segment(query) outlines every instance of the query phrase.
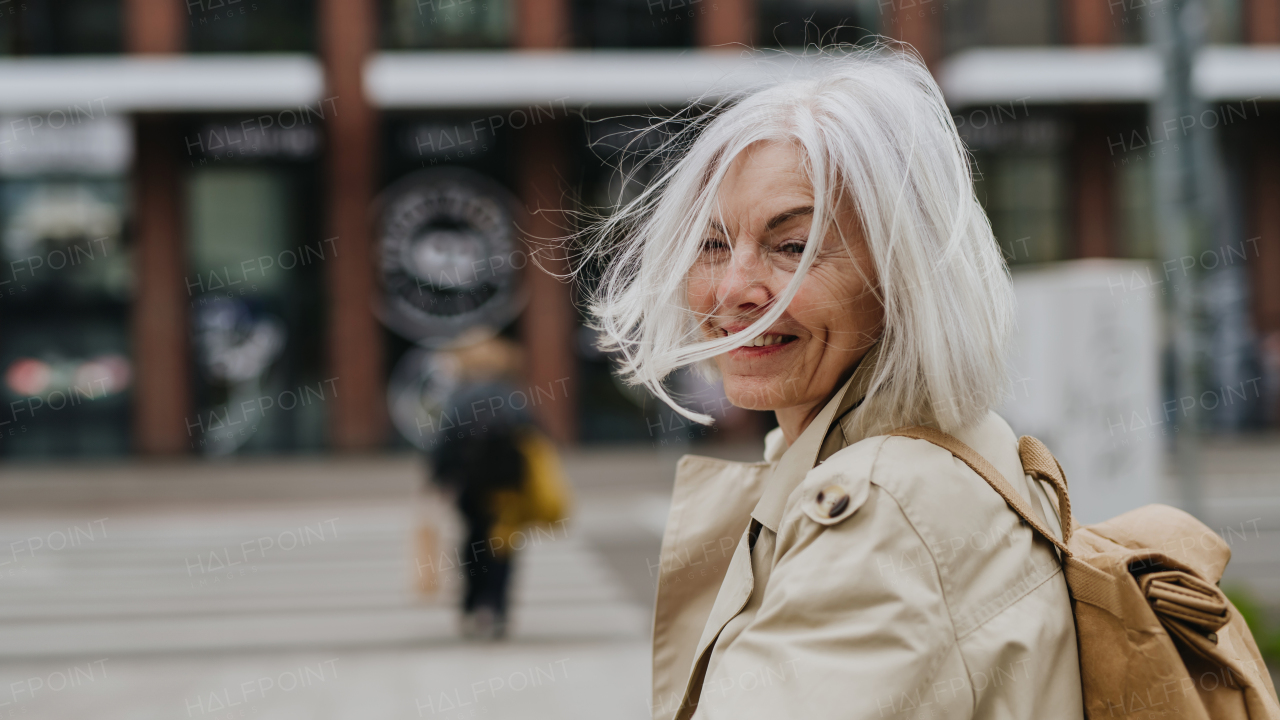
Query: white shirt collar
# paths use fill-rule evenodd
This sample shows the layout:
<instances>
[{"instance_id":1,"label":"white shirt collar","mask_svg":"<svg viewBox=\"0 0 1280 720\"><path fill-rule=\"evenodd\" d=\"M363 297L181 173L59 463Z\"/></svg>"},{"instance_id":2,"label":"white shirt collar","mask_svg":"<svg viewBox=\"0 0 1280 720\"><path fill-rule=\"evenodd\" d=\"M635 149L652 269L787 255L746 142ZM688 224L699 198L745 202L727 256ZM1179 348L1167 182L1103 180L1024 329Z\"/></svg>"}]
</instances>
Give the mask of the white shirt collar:
<instances>
[{"instance_id":1,"label":"white shirt collar","mask_svg":"<svg viewBox=\"0 0 1280 720\"><path fill-rule=\"evenodd\" d=\"M779 460L789 447L786 441L781 428L777 427L767 433L764 439L764 460L771 463Z\"/></svg>"}]
</instances>

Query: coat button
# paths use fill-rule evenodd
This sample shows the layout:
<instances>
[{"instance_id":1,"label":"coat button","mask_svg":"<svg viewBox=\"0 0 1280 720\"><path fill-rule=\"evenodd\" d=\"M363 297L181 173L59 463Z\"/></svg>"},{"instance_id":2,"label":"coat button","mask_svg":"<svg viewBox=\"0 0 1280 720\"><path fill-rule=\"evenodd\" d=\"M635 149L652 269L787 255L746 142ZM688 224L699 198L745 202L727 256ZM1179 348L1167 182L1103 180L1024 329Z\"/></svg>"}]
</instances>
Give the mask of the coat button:
<instances>
[{"instance_id":1,"label":"coat button","mask_svg":"<svg viewBox=\"0 0 1280 720\"><path fill-rule=\"evenodd\" d=\"M827 517L832 518L836 517L848 507L850 499L846 490L838 485L829 485L817 494L816 500L820 508L826 512Z\"/></svg>"}]
</instances>

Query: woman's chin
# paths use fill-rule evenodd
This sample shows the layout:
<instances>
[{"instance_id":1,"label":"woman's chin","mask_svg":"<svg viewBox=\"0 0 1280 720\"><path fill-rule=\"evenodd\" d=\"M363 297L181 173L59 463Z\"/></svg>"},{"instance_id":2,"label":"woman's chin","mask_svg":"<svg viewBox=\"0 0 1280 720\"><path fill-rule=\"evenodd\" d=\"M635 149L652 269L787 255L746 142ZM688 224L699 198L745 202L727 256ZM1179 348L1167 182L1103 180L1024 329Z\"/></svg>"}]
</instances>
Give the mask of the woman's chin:
<instances>
[{"instance_id":1,"label":"woman's chin","mask_svg":"<svg viewBox=\"0 0 1280 720\"><path fill-rule=\"evenodd\" d=\"M774 378L724 376L724 388L726 397L731 404L740 408L756 411L772 411L789 406L788 400L791 394L787 392L788 387L794 384L794 379L780 377Z\"/></svg>"}]
</instances>

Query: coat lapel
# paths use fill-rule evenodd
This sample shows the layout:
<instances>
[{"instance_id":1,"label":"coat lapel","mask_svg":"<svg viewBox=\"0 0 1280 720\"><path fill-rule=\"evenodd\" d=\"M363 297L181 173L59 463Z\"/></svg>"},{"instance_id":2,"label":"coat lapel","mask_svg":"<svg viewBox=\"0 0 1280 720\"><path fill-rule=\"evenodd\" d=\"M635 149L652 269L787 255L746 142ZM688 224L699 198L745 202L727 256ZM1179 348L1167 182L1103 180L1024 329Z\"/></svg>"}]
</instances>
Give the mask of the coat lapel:
<instances>
[{"instance_id":1,"label":"coat lapel","mask_svg":"<svg viewBox=\"0 0 1280 720\"><path fill-rule=\"evenodd\" d=\"M776 533L786 500L814 463L840 403L834 398L809 427L785 453L772 473L761 497L751 514L752 518ZM723 628L745 605L754 586L748 533L743 531L698 644L695 657L700 660Z\"/></svg>"},{"instance_id":2,"label":"coat lapel","mask_svg":"<svg viewBox=\"0 0 1280 720\"><path fill-rule=\"evenodd\" d=\"M653 630L653 717L671 718L683 700L699 640L731 564L736 562L739 541L750 520L750 513L772 472L770 463L739 463L688 455L679 464L670 513L657 566L659 578Z\"/></svg>"},{"instance_id":3,"label":"coat lapel","mask_svg":"<svg viewBox=\"0 0 1280 720\"><path fill-rule=\"evenodd\" d=\"M865 395L877 363L879 347L878 343L866 354L855 372L790 448L785 452L772 472L751 514L752 519L776 534L788 498L814 465L845 446L849 440L837 421L858 405ZM695 703L712 647L726 624L743 610L755 589L748 529L742 532L698 642L679 708L690 709ZM655 674L658 660L655 655Z\"/></svg>"}]
</instances>

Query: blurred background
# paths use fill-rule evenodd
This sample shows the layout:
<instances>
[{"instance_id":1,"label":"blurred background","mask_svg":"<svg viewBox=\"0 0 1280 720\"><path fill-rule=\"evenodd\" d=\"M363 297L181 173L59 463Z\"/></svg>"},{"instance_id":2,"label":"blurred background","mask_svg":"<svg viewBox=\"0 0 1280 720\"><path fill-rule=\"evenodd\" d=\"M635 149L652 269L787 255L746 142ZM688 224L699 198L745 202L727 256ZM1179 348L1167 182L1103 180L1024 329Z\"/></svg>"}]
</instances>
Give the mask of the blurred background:
<instances>
[{"instance_id":1,"label":"blurred background","mask_svg":"<svg viewBox=\"0 0 1280 720\"><path fill-rule=\"evenodd\" d=\"M605 212L635 194L651 171L635 154L658 143L663 118L804 64L806 44L857 43L877 34L911 43L939 79L971 155L979 194L1014 275L1021 310L1013 382L1000 402L1015 431L1040 436L1062 459L1083 521L1096 521L1152 501L1189 509L1233 545L1224 583L1274 663L1280 652L1280 0L0 0L0 696L4 718L183 718L648 717L650 617L674 463L685 451L756 460L771 418L730 408L717 386L682 373L672 386L719 423L699 428L618 381L579 308L584 286L561 281L569 260L549 241L577 229L581 211ZM506 408L555 448L573 512L519 536L505 641L471 642L456 608L469 570L455 549L467 532L449 488L429 478L438 447ZM457 392L491 363L466 348L499 342L503 385L461 406Z\"/></svg>"}]
</instances>

